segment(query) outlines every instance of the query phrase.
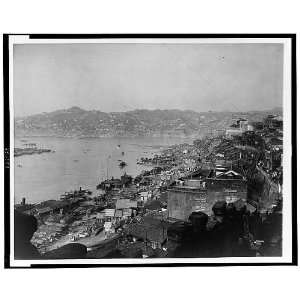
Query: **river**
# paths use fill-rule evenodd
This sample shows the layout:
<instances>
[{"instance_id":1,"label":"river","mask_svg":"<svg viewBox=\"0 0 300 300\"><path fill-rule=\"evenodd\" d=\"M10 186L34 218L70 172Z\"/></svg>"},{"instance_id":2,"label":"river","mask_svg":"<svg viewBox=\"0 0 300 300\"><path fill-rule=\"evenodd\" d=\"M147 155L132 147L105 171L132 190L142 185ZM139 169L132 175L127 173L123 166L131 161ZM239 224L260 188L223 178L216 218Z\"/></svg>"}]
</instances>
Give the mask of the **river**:
<instances>
[{"instance_id":1,"label":"river","mask_svg":"<svg viewBox=\"0 0 300 300\"><path fill-rule=\"evenodd\" d=\"M191 138L161 137L121 138L84 138L86 139L72 138L40 137L15 138L15 147L24 147L23 143L36 143L39 148L46 148L56 151L52 153L37 154L15 157L15 177L14 202L19 203L24 196L27 203L36 203L51 199L59 199L59 196L65 192L74 190L80 187L91 190L94 195L97 194L96 185L101 181L109 177L119 178L125 172L130 175L135 176L143 170L150 168L136 164L138 158L147 156L150 157L159 152L165 148L175 144L192 142ZM119 160L125 161L128 165L121 170L119 166Z\"/></svg>"}]
</instances>

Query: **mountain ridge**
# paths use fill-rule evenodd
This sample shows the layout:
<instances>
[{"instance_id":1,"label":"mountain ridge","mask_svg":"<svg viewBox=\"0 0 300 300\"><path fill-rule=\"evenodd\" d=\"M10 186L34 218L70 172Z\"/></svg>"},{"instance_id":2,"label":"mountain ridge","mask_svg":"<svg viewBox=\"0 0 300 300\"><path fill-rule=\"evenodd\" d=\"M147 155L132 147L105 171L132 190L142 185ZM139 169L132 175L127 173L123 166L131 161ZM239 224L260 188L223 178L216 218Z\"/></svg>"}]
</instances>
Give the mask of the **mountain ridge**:
<instances>
[{"instance_id":1,"label":"mountain ridge","mask_svg":"<svg viewBox=\"0 0 300 300\"><path fill-rule=\"evenodd\" d=\"M257 112L196 112L192 110L183 110L173 109L165 110L157 109L153 110L139 109L123 112L103 112L99 110L86 110L77 106L73 106L67 109L63 109L22 117L15 118L15 129L16 135L30 135L82 137L91 136L95 137L114 136L144 136L167 135L185 136L196 135L206 127L208 126L213 129L224 128L231 123L234 115L244 115L249 116L249 120L255 121L255 115L262 117L267 114L276 112L280 113L280 109L276 109Z\"/></svg>"}]
</instances>

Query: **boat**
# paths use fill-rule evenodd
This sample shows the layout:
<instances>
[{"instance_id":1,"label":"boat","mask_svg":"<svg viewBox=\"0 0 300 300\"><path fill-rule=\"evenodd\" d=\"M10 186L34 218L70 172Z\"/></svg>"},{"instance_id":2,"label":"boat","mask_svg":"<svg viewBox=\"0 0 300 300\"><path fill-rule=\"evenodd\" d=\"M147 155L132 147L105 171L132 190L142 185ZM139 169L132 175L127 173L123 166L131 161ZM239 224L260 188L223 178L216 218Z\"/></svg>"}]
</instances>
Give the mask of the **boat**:
<instances>
[{"instance_id":1,"label":"boat","mask_svg":"<svg viewBox=\"0 0 300 300\"><path fill-rule=\"evenodd\" d=\"M127 163L123 161L121 161L119 165L119 167L123 168L128 165L127 164Z\"/></svg>"},{"instance_id":2,"label":"boat","mask_svg":"<svg viewBox=\"0 0 300 300\"><path fill-rule=\"evenodd\" d=\"M124 152L123 150L121 153L123 157L125 153Z\"/></svg>"},{"instance_id":3,"label":"boat","mask_svg":"<svg viewBox=\"0 0 300 300\"><path fill-rule=\"evenodd\" d=\"M93 236L96 236L103 231L104 227L103 225L98 228L93 232Z\"/></svg>"}]
</instances>

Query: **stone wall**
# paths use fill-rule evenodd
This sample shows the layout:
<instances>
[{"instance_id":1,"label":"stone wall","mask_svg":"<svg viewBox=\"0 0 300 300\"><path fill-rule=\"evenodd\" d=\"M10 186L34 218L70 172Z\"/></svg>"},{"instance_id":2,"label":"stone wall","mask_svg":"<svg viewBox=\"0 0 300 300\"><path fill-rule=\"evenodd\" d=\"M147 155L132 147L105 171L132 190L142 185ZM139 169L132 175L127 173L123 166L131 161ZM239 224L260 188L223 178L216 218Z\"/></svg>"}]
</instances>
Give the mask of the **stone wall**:
<instances>
[{"instance_id":1,"label":"stone wall","mask_svg":"<svg viewBox=\"0 0 300 300\"><path fill-rule=\"evenodd\" d=\"M279 197L279 188L277 184L270 180L269 175L262 170L258 168L258 173L263 182L262 185L261 191L259 204L259 208L263 210L269 210L273 207L272 206L277 204Z\"/></svg>"},{"instance_id":2,"label":"stone wall","mask_svg":"<svg viewBox=\"0 0 300 300\"><path fill-rule=\"evenodd\" d=\"M210 206L207 203L207 191L205 190L186 191L184 190L174 188L168 190L168 213L169 213L168 217L180 220L187 221L190 214L194 211L202 211L208 214L210 210Z\"/></svg>"},{"instance_id":3,"label":"stone wall","mask_svg":"<svg viewBox=\"0 0 300 300\"><path fill-rule=\"evenodd\" d=\"M199 188L193 186L189 189L188 187L181 186L170 188L168 191L168 208L169 218L172 218L180 220L187 221L190 214L194 211L200 211L210 215L212 214L212 207L216 201L226 201L227 203L234 202L240 199L246 202L247 200L247 185L246 181L238 180L225 180L221 181L210 181L207 185L207 189Z\"/></svg>"}]
</instances>

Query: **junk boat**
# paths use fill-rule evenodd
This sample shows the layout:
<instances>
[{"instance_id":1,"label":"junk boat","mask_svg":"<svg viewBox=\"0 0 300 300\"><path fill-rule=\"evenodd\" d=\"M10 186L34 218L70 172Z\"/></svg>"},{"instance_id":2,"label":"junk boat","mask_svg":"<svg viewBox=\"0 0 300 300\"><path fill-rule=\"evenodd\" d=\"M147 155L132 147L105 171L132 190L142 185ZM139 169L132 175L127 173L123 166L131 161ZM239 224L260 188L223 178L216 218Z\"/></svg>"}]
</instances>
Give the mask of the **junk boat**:
<instances>
[{"instance_id":1,"label":"junk boat","mask_svg":"<svg viewBox=\"0 0 300 300\"><path fill-rule=\"evenodd\" d=\"M107 190L116 189L120 189L124 186L128 186L132 183L133 177L125 173L120 179L112 177L111 179L107 179L103 181L99 184L97 185L97 189Z\"/></svg>"}]
</instances>

